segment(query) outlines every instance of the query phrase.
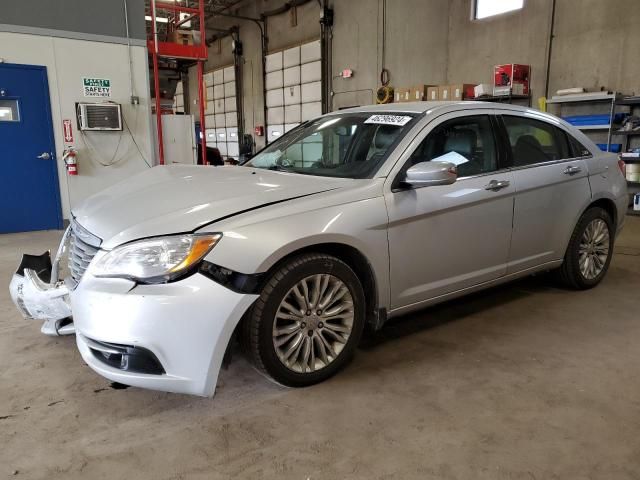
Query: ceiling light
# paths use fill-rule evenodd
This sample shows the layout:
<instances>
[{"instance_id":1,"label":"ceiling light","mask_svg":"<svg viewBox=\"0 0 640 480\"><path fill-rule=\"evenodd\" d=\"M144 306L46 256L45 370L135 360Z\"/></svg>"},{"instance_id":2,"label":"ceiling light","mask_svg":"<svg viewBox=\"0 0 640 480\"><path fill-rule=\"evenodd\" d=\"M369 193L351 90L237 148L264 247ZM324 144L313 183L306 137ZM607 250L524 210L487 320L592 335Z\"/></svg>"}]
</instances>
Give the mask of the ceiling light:
<instances>
[{"instance_id":1,"label":"ceiling light","mask_svg":"<svg viewBox=\"0 0 640 480\"><path fill-rule=\"evenodd\" d=\"M166 17L156 17L156 22L161 23L168 23L168 18ZM152 17L150 16L145 16L145 20L150 22L152 21Z\"/></svg>"}]
</instances>

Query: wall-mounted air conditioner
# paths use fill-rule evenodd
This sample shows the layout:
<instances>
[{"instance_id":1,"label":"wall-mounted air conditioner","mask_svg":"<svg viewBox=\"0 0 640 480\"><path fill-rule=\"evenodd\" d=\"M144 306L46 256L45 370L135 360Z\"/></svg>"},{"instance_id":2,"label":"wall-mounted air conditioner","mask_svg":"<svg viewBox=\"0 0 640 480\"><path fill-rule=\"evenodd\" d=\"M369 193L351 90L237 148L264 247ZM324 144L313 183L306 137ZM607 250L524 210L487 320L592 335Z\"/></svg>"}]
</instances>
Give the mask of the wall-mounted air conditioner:
<instances>
[{"instance_id":1,"label":"wall-mounted air conditioner","mask_svg":"<svg viewBox=\"0 0 640 480\"><path fill-rule=\"evenodd\" d=\"M77 103L78 129L85 131L122 131L122 120L121 105L114 103Z\"/></svg>"}]
</instances>

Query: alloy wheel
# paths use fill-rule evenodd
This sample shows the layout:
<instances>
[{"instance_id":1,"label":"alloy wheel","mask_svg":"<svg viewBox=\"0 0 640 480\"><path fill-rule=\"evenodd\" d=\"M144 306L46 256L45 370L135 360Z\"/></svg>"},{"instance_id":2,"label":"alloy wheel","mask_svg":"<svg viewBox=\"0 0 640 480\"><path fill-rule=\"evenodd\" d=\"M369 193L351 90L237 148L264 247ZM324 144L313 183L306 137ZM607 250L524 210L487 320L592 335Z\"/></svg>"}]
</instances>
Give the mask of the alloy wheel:
<instances>
[{"instance_id":1,"label":"alloy wheel","mask_svg":"<svg viewBox=\"0 0 640 480\"><path fill-rule=\"evenodd\" d=\"M580 243L578 253L579 265L580 271L584 278L588 280L592 280L600 275L606 265L610 250L610 235L606 222L599 218L596 218L587 225L583 233Z\"/></svg>"},{"instance_id":2,"label":"alloy wheel","mask_svg":"<svg viewBox=\"0 0 640 480\"><path fill-rule=\"evenodd\" d=\"M273 325L273 344L279 359L289 369L298 373L306 373L320 370L333 362L344 348L352 331L354 320L353 298L348 288L342 280L330 274L316 274L302 279L289 290L278 307Z\"/></svg>"}]
</instances>

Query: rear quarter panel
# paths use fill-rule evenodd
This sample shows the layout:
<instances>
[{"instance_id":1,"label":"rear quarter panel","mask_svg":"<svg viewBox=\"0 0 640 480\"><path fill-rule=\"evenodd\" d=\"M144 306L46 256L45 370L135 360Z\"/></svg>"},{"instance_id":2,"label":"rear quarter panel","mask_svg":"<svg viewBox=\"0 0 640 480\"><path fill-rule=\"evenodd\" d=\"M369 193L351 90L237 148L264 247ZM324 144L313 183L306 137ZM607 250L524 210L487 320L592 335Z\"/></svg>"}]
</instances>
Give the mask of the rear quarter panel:
<instances>
[{"instance_id":1,"label":"rear quarter panel","mask_svg":"<svg viewBox=\"0 0 640 480\"><path fill-rule=\"evenodd\" d=\"M602 152L590 158L585 159L589 172L589 178L592 195L592 201L603 199L608 199L612 201L616 204L617 211L616 220L618 230L623 226L628 204L628 198L626 180L618 166L618 159L617 155L610 153Z\"/></svg>"}]
</instances>

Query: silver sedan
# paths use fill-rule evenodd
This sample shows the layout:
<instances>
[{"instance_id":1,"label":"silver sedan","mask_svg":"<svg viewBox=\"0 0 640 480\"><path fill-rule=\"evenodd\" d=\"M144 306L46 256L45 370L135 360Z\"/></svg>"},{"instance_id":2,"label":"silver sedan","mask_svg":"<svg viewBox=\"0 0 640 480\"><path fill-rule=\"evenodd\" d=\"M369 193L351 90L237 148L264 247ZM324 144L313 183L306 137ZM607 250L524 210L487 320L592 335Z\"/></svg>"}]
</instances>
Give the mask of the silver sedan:
<instances>
[{"instance_id":1,"label":"silver sedan","mask_svg":"<svg viewBox=\"0 0 640 480\"><path fill-rule=\"evenodd\" d=\"M60 256L53 261L45 256L26 256L12 281L12 295L24 315L44 321L47 333L75 332L80 353L91 368L111 380L140 387L213 396L222 358L235 335L258 370L285 386L306 386L326 379L344 367L353 356L365 326L377 329L392 317L540 271L554 271L567 286L580 290L596 286L607 273L615 238L623 224L627 201L625 180L616 156L602 152L582 133L556 117L530 109L479 102L426 102L358 108L331 113L303 124L273 142L243 166L211 168L183 166L157 167L97 194L73 210L73 220L62 244L69 259L69 277L58 278Z\"/></svg>"}]
</instances>

